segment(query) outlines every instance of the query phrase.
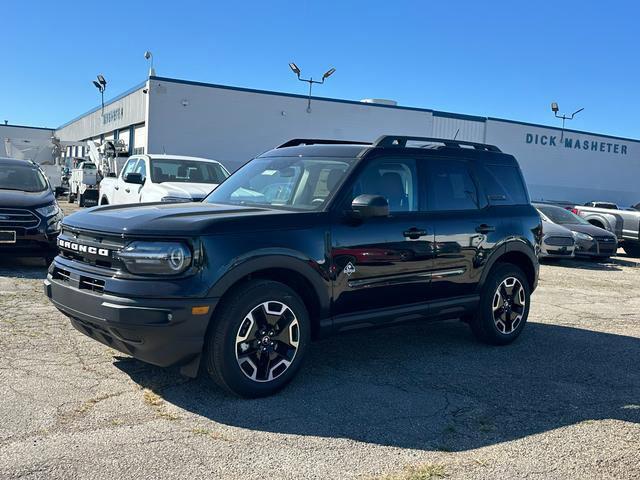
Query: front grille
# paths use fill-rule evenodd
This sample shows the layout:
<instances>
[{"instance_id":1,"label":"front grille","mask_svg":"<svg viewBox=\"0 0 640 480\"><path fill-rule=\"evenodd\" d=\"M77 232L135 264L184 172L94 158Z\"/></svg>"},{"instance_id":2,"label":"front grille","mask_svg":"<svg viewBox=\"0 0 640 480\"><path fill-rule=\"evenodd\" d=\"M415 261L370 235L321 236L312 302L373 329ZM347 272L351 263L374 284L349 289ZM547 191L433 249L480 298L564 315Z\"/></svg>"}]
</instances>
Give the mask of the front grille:
<instances>
[{"instance_id":1,"label":"front grille","mask_svg":"<svg viewBox=\"0 0 640 480\"><path fill-rule=\"evenodd\" d=\"M596 236L593 238L600 243L602 243L612 245L616 243L616 239L612 237Z\"/></svg>"},{"instance_id":2,"label":"front grille","mask_svg":"<svg viewBox=\"0 0 640 480\"><path fill-rule=\"evenodd\" d=\"M570 237L566 237L552 236L544 239L544 243L551 246L570 246L574 245L574 240Z\"/></svg>"},{"instance_id":3,"label":"front grille","mask_svg":"<svg viewBox=\"0 0 640 480\"><path fill-rule=\"evenodd\" d=\"M66 270L56 267L55 267L53 272L52 274L52 278L58 280L65 282L69 282L71 278L70 276L70 272Z\"/></svg>"},{"instance_id":4,"label":"front grille","mask_svg":"<svg viewBox=\"0 0 640 480\"><path fill-rule=\"evenodd\" d=\"M104 280L101 280L85 276L81 276L79 283L79 288L89 290L93 292L102 294L104 291L104 287L105 283Z\"/></svg>"},{"instance_id":5,"label":"front grille","mask_svg":"<svg viewBox=\"0 0 640 480\"><path fill-rule=\"evenodd\" d=\"M563 251L557 250L559 251L554 251L548 252L551 254L555 256L571 256L573 252L565 250Z\"/></svg>"},{"instance_id":6,"label":"front grille","mask_svg":"<svg viewBox=\"0 0 640 480\"><path fill-rule=\"evenodd\" d=\"M7 228L33 228L38 226L41 220L31 211L24 209L16 209L0 208L0 229Z\"/></svg>"},{"instance_id":7,"label":"front grille","mask_svg":"<svg viewBox=\"0 0 640 480\"><path fill-rule=\"evenodd\" d=\"M114 271L122 269L122 263L115 253L125 247L125 240L118 236L63 228L58 240L58 245L60 248L60 254L65 258L94 266ZM73 248L64 248L65 242L69 242ZM99 254L105 252L109 255Z\"/></svg>"}]
</instances>

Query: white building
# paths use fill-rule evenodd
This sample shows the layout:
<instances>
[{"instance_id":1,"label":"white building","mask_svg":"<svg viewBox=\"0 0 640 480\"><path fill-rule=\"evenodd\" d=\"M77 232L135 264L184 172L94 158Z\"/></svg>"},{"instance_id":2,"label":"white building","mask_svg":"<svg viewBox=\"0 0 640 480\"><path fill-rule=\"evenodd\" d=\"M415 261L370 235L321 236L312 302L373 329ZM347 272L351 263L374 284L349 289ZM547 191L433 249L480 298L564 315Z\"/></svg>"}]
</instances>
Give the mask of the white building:
<instances>
[{"instance_id":1,"label":"white building","mask_svg":"<svg viewBox=\"0 0 640 480\"><path fill-rule=\"evenodd\" d=\"M605 200L627 205L640 203L640 190L637 184L640 177L640 141L636 140L551 127L501 119L455 114L419 108L312 97L311 110L307 111L307 96L240 88L158 77L151 78L105 104L103 113L99 107L57 128L54 134L64 141L81 141L89 139L122 139L131 153L169 153L208 157L221 161L232 171L256 155L292 138L325 138L362 141L371 141L383 134L396 134L459 139L494 144L519 159L533 199L565 200L579 203L592 200ZM68 147L67 156L78 156L84 153L81 147Z\"/></svg>"}]
</instances>

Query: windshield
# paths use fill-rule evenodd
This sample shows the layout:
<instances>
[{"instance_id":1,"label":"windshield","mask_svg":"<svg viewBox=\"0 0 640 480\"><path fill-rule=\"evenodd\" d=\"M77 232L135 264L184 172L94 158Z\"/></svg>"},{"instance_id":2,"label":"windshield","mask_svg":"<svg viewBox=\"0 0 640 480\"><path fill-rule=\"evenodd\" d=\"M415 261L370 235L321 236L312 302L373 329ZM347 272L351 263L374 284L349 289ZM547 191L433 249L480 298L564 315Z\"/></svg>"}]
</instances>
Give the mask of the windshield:
<instances>
[{"instance_id":1,"label":"windshield","mask_svg":"<svg viewBox=\"0 0 640 480\"><path fill-rule=\"evenodd\" d=\"M280 157L266 157L255 159L243 166L204 200L210 203L244 204L285 207L300 210L320 210L342 182L346 173L354 162L354 159L342 158Z\"/></svg>"},{"instance_id":2,"label":"windshield","mask_svg":"<svg viewBox=\"0 0 640 480\"><path fill-rule=\"evenodd\" d=\"M219 184L230 175L219 163L193 160L173 159L151 159L151 178L153 183L173 182L192 183Z\"/></svg>"},{"instance_id":3,"label":"windshield","mask_svg":"<svg viewBox=\"0 0 640 480\"><path fill-rule=\"evenodd\" d=\"M12 165L8 166L3 165L0 171L0 190L15 190L29 192L40 192L46 190L48 187L46 180L40 170L31 166Z\"/></svg>"},{"instance_id":4,"label":"windshield","mask_svg":"<svg viewBox=\"0 0 640 480\"><path fill-rule=\"evenodd\" d=\"M582 218L563 208L554 206L537 206L537 209L552 222L558 224L562 225L577 224L584 224L588 225L589 223Z\"/></svg>"}]
</instances>

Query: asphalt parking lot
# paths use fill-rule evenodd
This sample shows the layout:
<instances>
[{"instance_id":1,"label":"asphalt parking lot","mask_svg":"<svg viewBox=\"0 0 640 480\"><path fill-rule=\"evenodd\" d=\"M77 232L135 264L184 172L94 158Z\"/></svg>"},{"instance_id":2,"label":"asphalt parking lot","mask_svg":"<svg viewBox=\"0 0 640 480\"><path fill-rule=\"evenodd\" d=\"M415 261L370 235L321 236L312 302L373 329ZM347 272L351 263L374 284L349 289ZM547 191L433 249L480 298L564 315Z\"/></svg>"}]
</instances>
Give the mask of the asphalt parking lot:
<instances>
[{"instance_id":1,"label":"asphalt parking lot","mask_svg":"<svg viewBox=\"0 0 640 480\"><path fill-rule=\"evenodd\" d=\"M204 379L191 380L181 377L175 369L161 369L133 360L78 333L41 293L46 269L39 261L0 258L0 478L94 479L121 478L362 478L366 479L417 478L640 478L640 261L621 255L606 263L567 261L542 265L539 290L533 296L529 325L515 345L499 348L477 344L466 326L458 322L406 325L330 338L313 344L305 366L291 386L275 397L258 400L241 400L227 396Z\"/></svg>"}]
</instances>

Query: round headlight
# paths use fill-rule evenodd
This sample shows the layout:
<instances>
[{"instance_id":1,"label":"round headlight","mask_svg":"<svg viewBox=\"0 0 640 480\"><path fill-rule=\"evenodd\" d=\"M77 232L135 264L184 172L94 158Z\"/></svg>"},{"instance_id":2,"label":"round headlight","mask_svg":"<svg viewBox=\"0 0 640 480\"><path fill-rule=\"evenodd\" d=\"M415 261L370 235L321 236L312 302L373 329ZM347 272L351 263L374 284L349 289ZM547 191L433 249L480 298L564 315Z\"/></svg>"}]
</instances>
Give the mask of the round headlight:
<instances>
[{"instance_id":1,"label":"round headlight","mask_svg":"<svg viewBox=\"0 0 640 480\"><path fill-rule=\"evenodd\" d=\"M188 246L180 242L166 242L134 241L127 245L123 250L118 253L118 257L122 260L126 269L131 273L143 275L175 275L183 272L187 270L191 264L192 257L191 252Z\"/></svg>"},{"instance_id":2,"label":"round headlight","mask_svg":"<svg viewBox=\"0 0 640 480\"><path fill-rule=\"evenodd\" d=\"M180 246L175 247L177 248L170 249L168 261L169 265L172 270L176 271L180 271L183 269L185 261L185 256L184 247Z\"/></svg>"}]
</instances>

